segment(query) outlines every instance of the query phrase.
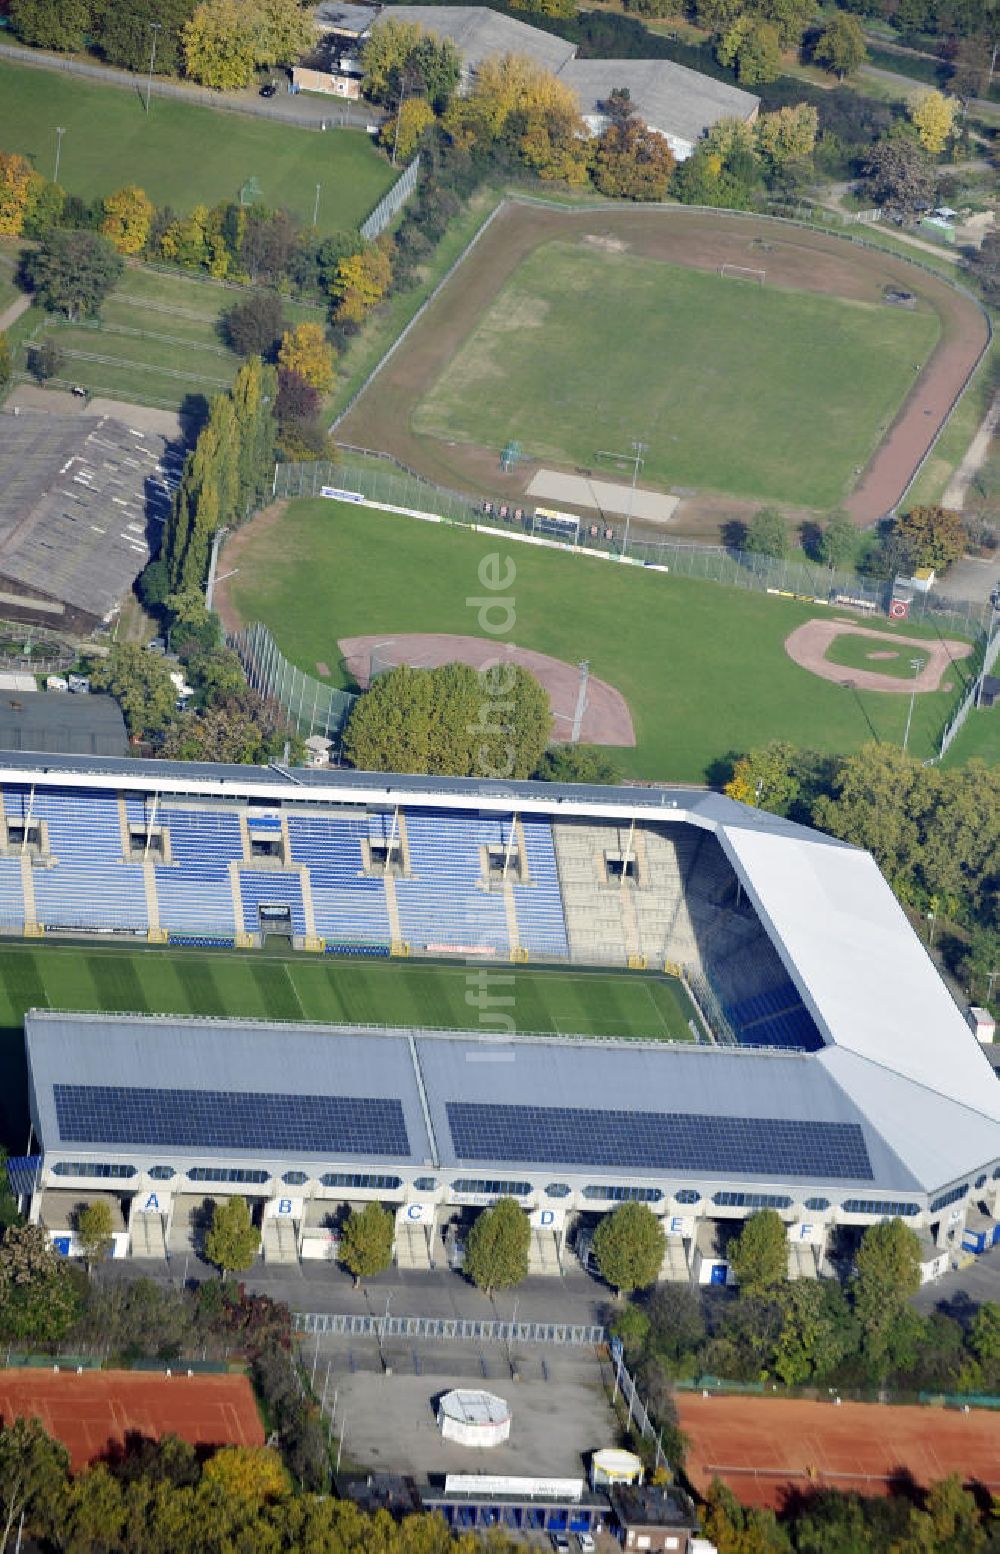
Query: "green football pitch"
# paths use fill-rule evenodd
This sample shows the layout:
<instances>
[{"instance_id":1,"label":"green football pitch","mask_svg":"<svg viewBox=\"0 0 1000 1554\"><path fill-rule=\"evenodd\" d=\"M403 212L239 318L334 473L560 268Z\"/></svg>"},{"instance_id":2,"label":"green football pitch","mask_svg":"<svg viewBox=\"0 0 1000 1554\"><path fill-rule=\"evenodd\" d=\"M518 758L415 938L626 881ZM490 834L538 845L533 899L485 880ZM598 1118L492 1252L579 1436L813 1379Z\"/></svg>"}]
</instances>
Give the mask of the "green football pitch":
<instances>
[{"instance_id":1,"label":"green football pitch","mask_svg":"<svg viewBox=\"0 0 1000 1554\"><path fill-rule=\"evenodd\" d=\"M901 745L909 709L905 681L898 695L853 690L813 675L790 660L783 643L793 629L820 613L816 606L741 589L507 543L502 534L482 535L318 499L292 502L278 522L243 531L238 574L228 586L242 620L267 623L283 652L308 674L330 671L330 683L347 684L337 640L352 635L436 632L483 636L478 616L483 559L500 554L509 569L509 640L573 664L588 658L593 673L622 691L632 713L637 745L612 752L624 774L671 781L716 782L729 757L778 738L827 752L850 752L873 739ZM947 677L953 688L917 697L908 746L923 759L931 755L967 673L959 663ZM907 621L900 632L908 637L934 634ZM880 628L890 640L894 629L887 621Z\"/></svg>"},{"instance_id":2,"label":"green football pitch","mask_svg":"<svg viewBox=\"0 0 1000 1554\"><path fill-rule=\"evenodd\" d=\"M322 958L301 955L109 946L12 943L0 952L0 1139L13 1154L23 1149L27 1132L27 1087L23 1040L23 1015L30 1008L350 1023L498 1031L497 1017L480 1008L482 967L420 961ZM497 1010L511 1017L518 1032L691 1041L694 1012L680 982L662 975L529 968L502 963L490 966L487 990Z\"/></svg>"},{"instance_id":3,"label":"green football pitch","mask_svg":"<svg viewBox=\"0 0 1000 1554\"><path fill-rule=\"evenodd\" d=\"M321 185L318 227L323 234L356 229L394 181L394 171L361 130L316 131L154 96L148 118L138 93L3 61L0 65L0 147L27 156L44 177L53 178L57 126L64 128L58 180L67 192L92 200L127 184L139 184L157 205L169 205L182 214L198 204L238 199L240 189L252 178L256 179L259 199L270 208L285 206L304 222L311 222L317 184Z\"/></svg>"},{"instance_id":4,"label":"green football pitch","mask_svg":"<svg viewBox=\"0 0 1000 1554\"><path fill-rule=\"evenodd\" d=\"M594 464L596 427L604 449L627 449L635 438L647 444L643 477L655 484L688 486L827 509L842 501L888 427L939 336L940 322L930 309L910 312L815 293L754 284L634 255L600 253L558 240L541 245L523 261L412 415L415 432L496 450L516 439L532 458L586 466Z\"/></svg>"}]
</instances>

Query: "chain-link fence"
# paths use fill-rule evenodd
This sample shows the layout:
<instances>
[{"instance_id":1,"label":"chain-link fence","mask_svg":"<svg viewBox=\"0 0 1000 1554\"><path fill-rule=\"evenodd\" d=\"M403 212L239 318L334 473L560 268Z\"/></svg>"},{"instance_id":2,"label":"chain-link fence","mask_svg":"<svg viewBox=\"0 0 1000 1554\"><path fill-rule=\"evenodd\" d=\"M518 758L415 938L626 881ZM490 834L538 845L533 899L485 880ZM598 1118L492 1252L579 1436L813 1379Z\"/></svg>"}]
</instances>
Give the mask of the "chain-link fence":
<instances>
[{"instance_id":1,"label":"chain-link fence","mask_svg":"<svg viewBox=\"0 0 1000 1554\"><path fill-rule=\"evenodd\" d=\"M323 684L291 664L280 651L266 626L255 622L227 640L238 656L250 686L262 695L276 700L289 719L303 736L319 735L337 744L358 698L352 693Z\"/></svg>"},{"instance_id":2,"label":"chain-link fence","mask_svg":"<svg viewBox=\"0 0 1000 1554\"><path fill-rule=\"evenodd\" d=\"M387 228L398 212L411 196L417 185L420 162L419 153L406 168L394 185L378 203L360 228L360 235L368 241L373 241Z\"/></svg>"},{"instance_id":3,"label":"chain-link fence","mask_svg":"<svg viewBox=\"0 0 1000 1554\"><path fill-rule=\"evenodd\" d=\"M326 496L443 522L501 532L514 541L524 539L666 570L682 576L876 613L887 611L892 591L892 582L795 558L775 558L737 548L673 540L626 537L626 525L622 521L582 519L575 540L540 529L531 505L519 506L506 497L487 494L479 498L435 485L389 456L370 450L346 447L341 461L277 465L273 492L280 497ZM912 621L975 639L983 633L990 616L990 604L954 599L935 591L914 593L909 612Z\"/></svg>"}]
</instances>

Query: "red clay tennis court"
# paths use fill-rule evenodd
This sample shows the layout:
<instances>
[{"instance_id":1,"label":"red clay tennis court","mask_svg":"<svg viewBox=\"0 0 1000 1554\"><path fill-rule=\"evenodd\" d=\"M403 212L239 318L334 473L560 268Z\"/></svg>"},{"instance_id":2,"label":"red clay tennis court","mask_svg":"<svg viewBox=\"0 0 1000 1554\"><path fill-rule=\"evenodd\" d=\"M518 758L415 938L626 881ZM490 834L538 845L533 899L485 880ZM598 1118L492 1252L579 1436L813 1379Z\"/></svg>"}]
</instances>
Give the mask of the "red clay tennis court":
<instances>
[{"instance_id":1,"label":"red clay tennis court","mask_svg":"<svg viewBox=\"0 0 1000 1554\"><path fill-rule=\"evenodd\" d=\"M16 1416L37 1417L48 1432L68 1448L74 1470L105 1454L109 1447L120 1446L131 1432L157 1438L172 1432L196 1446L264 1445L264 1433L250 1383L245 1376L219 1375L156 1374L114 1371L61 1372L20 1369L0 1371L0 1416L6 1422Z\"/></svg>"},{"instance_id":2,"label":"red clay tennis court","mask_svg":"<svg viewBox=\"0 0 1000 1554\"><path fill-rule=\"evenodd\" d=\"M723 1480L744 1504L780 1509L790 1491L807 1492L823 1487L870 1495L889 1495L904 1474L923 1487L957 1472L966 1484L975 1482L1000 1493L1000 1415L973 1409L969 1413L936 1407L900 1406L727 1396L679 1395L676 1400L681 1429L690 1441L685 1469L695 1488L704 1494L715 1476Z\"/></svg>"}]
</instances>

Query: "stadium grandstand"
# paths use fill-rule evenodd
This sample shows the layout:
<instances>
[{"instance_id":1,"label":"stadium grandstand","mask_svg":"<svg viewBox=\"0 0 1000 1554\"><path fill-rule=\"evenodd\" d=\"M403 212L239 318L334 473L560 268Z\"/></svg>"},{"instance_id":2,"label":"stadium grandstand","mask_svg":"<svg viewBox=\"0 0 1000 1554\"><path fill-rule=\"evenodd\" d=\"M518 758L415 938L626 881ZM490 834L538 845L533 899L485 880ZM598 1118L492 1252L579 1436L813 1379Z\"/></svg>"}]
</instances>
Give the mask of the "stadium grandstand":
<instances>
[{"instance_id":1,"label":"stadium grandstand","mask_svg":"<svg viewBox=\"0 0 1000 1554\"><path fill-rule=\"evenodd\" d=\"M264 1256L283 1262L330 1255L342 1209L374 1198L396 1208L399 1265L424 1268L441 1259L457 1220L500 1195L513 1195L533 1217L532 1267L558 1272L574 1230L621 1201L642 1200L663 1217L668 1240L663 1276L688 1278L704 1236L769 1205L787 1221L791 1272L815 1277L841 1228L900 1214L940 1250L959 1246L968 1208L993 1216L1000 1191L1000 1088L970 1029L870 855L707 790L584 787L359 773L0 755L0 923L10 935L105 934L161 942L253 949L277 934L313 954L460 958L473 969L508 962L666 972L683 980L698 1018L691 1043L486 1031L442 1032L420 1018L404 1029L31 1012L26 1027L35 1154L10 1162L13 1185L56 1236L83 1191L110 1195L123 1249L147 1257L188 1246L207 1191L245 1192L264 1229Z\"/></svg>"}]
</instances>

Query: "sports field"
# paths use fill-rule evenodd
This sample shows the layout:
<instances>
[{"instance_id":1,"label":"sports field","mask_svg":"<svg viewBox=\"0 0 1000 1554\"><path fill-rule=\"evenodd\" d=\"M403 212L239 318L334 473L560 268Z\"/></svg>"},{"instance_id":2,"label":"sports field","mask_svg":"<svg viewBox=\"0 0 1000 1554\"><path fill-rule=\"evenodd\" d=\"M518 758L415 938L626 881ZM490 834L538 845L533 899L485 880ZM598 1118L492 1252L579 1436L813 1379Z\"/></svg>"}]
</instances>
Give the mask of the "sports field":
<instances>
[{"instance_id":1,"label":"sports field","mask_svg":"<svg viewBox=\"0 0 1000 1554\"><path fill-rule=\"evenodd\" d=\"M471 985L478 991L480 967L418 961L323 958L301 955L168 949L10 941L0 952L0 1137L14 1153L23 1149L27 1111L22 1025L25 1011L33 1007L301 1021L494 1030L465 999ZM647 974L532 969L506 965L490 968L501 996L514 1000L504 1007L520 1031L690 1041L693 1010L679 981Z\"/></svg>"},{"instance_id":2,"label":"sports field","mask_svg":"<svg viewBox=\"0 0 1000 1554\"><path fill-rule=\"evenodd\" d=\"M58 182L69 192L91 200L127 184L139 184L154 202L185 214L196 204L238 199L241 186L256 177L261 202L271 207L286 207L306 222L311 222L317 182L322 186L318 227L322 234L357 229L397 176L387 160L375 153L364 131L334 129L326 133L155 97L148 118L138 93L3 61L0 65L0 147L27 156L45 177L53 178L57 125L64 129Z\"/></svg>"},{"instance_id":3,"label":"sports field","mask_svg":"<svg viewBox=\"0 0 1000 1554\"><path fill-rule=\"evenodd\" d=\"M849 752L874 737L901 744L909 696L856 692L819 678L790 661L783 644L790 631L822 612L815 606L744 590L507 543L502 535L486 536L318 499L292 502L276 520L269 517L242 530L228 565L240 568L229 584L230 597L244 621L265 621L288 657L315 677L319 663L330 667L330 683L347 684L337 641L351 635L432 632L484 635L477 618L482 558L500 553L512 564L510 641L574 664L589 658L592 673L623 693L633 717L637 746L616 751L613 757L627 775L682 781L714 781L727 757L777 737L832 752ZM956 665L953 691L918 696L909 741L914 754L930 756L966 672ZM906 637L926 635L907 621Z\"/></svg>"},{"instance_id":4,"label":"sports field","mask_svg":"<svg viewBox=\"0 0 1000 1554\"><path fill-rule=\"evenodd\" d=\"M895 647L890 637L884 645L870 637L844 632L829 643L824 656L831 662L851 668L869 670L901 680L913 681L915 672L912 664L919 662L921 669L927 662L928 654L912 647Z\"/></svg>"},{"instance_id":5,"label":"sports field","mask_svg":"<svg viewBox=\"0 0 1000 1554\"><path fill-rule=\"evenodd\" d=\"M938 339L940 322L931 309L910 311L743 280L577 243L547 242L527 256L412 415L415 432L500 449L510 439L518 440L532 460L594 465L596 435L607 450L627 449L635 438L648 446L642 477L651 484L693 486L823 508L840 503L871 455Z\"/></svg>"},{"instance_id":6,"label":"sports field","mask_svg":"<svg viewBox=\"0 0 1000 1554\"><path fill-rule=\"evenodd\" d=\"M225 344L220 332L221 315L239 301L242 293L190 277L131 267L102 308L100 319L75 324L36 312L36 327L32 341L22 336L17 345L16 368L27 371L30 346L50 334L65 359L58 378L85 387L97 395L169 409L194 409L190 398L208 399L230 386L242 360ZM283 309L289 324L305 319L322 320L323 312L283 299Z\"/></svg>"}]
</instances>

